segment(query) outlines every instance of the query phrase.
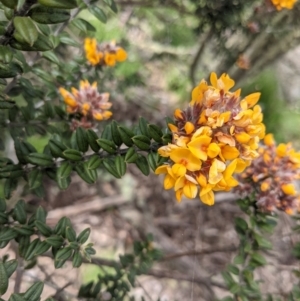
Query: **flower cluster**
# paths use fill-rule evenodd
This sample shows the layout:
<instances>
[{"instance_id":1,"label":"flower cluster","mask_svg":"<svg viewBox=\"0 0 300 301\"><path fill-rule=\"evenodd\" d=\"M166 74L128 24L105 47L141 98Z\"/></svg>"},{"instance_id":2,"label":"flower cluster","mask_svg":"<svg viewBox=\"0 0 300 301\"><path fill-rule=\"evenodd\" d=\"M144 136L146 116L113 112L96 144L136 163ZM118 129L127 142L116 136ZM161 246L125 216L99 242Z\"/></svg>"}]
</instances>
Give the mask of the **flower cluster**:
<instances>
[{"instance_id":1,"label":"flower cluster","mask_svg":"<svg viewBox=\"0 0 300 301\"><path fill-rule=\"evenodd\" d=\"M282 10L284 8L289 9L293 9L294 5L297 0L271 0L272 4L276 7L277 10Z\"/></svg>"},{"instance_id":2,"label":"flower cluster","mask_svg":"<svg viewBox=\"0 0 300 301\"><path fill-rule=\"evenodd\" d=\"M259 157L252 162L251 166L246 169L244 173L239 176L240 185L235 190L242 195L249 195L253 193L258 207L265 212L271 212L277 209L284 211L289 214L292 214L299 209L300 202L299 194L294 185L294 181L300 178L300 152L295 152L290 143L276 145L272 134L267 134L264 139L264 146L259 147Z\"/></svg>"},{"instance_id":3,"label":"flower cluster","mask_svg":"<svg viewBox=\"0 0 300 301\"><path fill-rule=\"evenodd\" d=\"M226 74L222 74L218 80L216 73L212 73L210 77L211 86L203 79L192 92L192 98L188 108L184 111L176 109L174 115L176 124L168 124L174 138L171 144L161 147L158 151L161 156L170 158L169 163L156 168L155 174L165 174L164 189L174 188L177 200L180 201L183 195L189 198L195 198L200 188L200 198L203 203L210 205L214 204L214 191L227 191L239 184L232 174L242 172L258 154L259 140L265 136L265 127L262 122L263 117L260 106L256 105L261 93L251 94L240 100L240 89L234 92L229 91L234 85L234 81Z\"/></svg>"},{"instance_id":4,"label":"flower cluster","mask_svg":"<svg viewBox=\"0 0 300 301\"><path fill-rule=\"evenodd\" d=\"M112 112L108 111L112 105L109 101L109 93L99 93L97 89L97 84L95 81L92 85L86 80L82 80L84 81L80 81L80 89L78 90L72 87L70 92L63 88L60 88L59 91L62 96L67 107L66 108L67 112L77 117L72 120L72 128L74 129L80 126L87 128L91 128L95 121L107 120L112 116Z\"/></svg>"},{"instance_id":5,"label":"flower cluster","mask_svg":"<svg viewBox=\"0 0 300 301\"><path fill-rule=\"evenodd\" d=\"M113 41L109 43L107 43L97 44L97 43L96 39L86 38L84 42L84 47L86 55L86 59L90 62L90 64L94 66L98 65L103 66L113 66L118 62L126 61L127 55L126 51L122 48L116 45L117 44Z\"/></svg>"}]
</instances>

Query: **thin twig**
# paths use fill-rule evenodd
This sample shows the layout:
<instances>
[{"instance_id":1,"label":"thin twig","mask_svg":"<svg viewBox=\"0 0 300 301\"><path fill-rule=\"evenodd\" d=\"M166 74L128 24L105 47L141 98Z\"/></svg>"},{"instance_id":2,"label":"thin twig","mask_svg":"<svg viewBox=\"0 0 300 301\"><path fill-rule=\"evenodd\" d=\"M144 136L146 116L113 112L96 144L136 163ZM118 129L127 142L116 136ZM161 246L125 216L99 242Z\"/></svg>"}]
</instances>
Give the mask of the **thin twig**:
<instances>
[{"instance_id":1,"label":"thin twig","mask_svg":"<svg viewBox=\"0 0 300 301\"><path fill-rule=\"evenodd\" d=\"M15 280L14 287L14 293L18 293L20 292L22 280L24 272L23 264L23 260L22 258L18 258L18 267L17 267Z\"/></svg>"}]
</instances>

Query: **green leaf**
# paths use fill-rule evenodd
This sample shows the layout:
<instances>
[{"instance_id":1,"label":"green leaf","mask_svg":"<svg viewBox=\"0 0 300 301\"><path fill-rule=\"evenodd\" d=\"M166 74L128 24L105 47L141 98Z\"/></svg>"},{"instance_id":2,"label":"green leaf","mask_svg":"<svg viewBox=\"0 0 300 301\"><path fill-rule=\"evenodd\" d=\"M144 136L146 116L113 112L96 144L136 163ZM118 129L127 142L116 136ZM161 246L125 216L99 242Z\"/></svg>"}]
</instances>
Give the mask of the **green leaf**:
<instances>
[{"instance_id":1,"label":"green leaf","mask_svg":"<svg viewBox=\"0 0 300 301\"><path fill-rule=\"evenodd\" d=\"M53 156L56 157L63 157L63 153L65 149L66 151L66 146L59 140L58 140L57 136L56 136L49 140L49 144L50 150Z\"/></svg>"},{"instance_id":2,"label":"green leaf","mask_svg":"<svg viewBox=\"0 0 300 301\"><path fill-rule=\"evenodd\" d=\"M44 223L46 222L47 211L46 213L45 209L40 206L39 206L35 214L35 216L36 220L40 221Z\"/></svg>"},{"instance_id":3,"label":"green leaf","mask_svg":"<svg viewBox=\"0 0 300 301\"><path fill-rule=\"evenodd\" d=\"M100 21L103 23L106 23L107 22L107 18L105 13L104 12L100 7L96 6L88 6L88 9L90 12L92 14Z\"/></svg>"},{"instance_id":4,"label":"green leaf","mask_svg":"<svg viewBox=\"0 0 300 301\"><path fill-rule=\"evenodd\" d=\"M25 292L25 294L23 296L26 301L39 301L40 299L40 297L44 287L44 283L40 281L35 283Z\"/></svg>"},{"instance_id":5,"label":"green leaf","mask_svg":"<svg viewBox=\"0 0 300 301\"><path fill-rule=\"evenodd\" d=\"M38 39L38 32L36 27L33 21L28 17L22 17L16 16L18 17L14 17L13 22L14 26L16 30L20 35L25 42L31 46L33 46L34 42Z\"/></svg>"},{"instance_id":6,"label":"green leaf","mask_svg":"<svg viewBox=\"0 0 300 301\"><path fill-rule=\"evenodd\" d=\"M46 154L36 153L32 153L27 156L29 162L35 165L42 166L49 166L53 165L53 161L51 156Z\"/></svg>"},{"instance_id":7,"label":"green leaf","mask_svg":"<svg viewBox=\"0 0 300 301\"><path fill-rule=\"evenodd\" d=\"M131 138L135 135L134 134L132 131L125 127L119 126L118 125L118 130L120 134L122 140L125 145L130 147L131 146L133 145L133 142Z\"/></svg>"},{"instance_id":8,"label":"green leaf","mask_svg":"<svg viewBox=\"0 0 300 301\"><path fill-rule=\"evenodd\" d=\"M72 166L70 162L68 161L63 161L61 165L57 170L57 178L68 178L70 175L72 171Z\"/></svg>"},{"instance_id":9,"label":"green leaf","mask_svg":"<svg viewBox=\"0 0 300 301\"><path fill-rule=\"evenodd\" d=\"M77 242L80 242L78 243L83 244L88 240L91 230L90 228L87 228L85 229L79 234L77 238Z\"/></svg>"},{"instance_id":10,"label":"green leaf","mask_svg":"<svg viewBox=\"0 0 300 301\"><path fill-rule=\"evenodd\" d=\"M10 278L13 273L14 273L18 266L18 261L14 259L15 260L11 260L4 262L4 267L5 267L8 278ZM1 280L1 276L0 278Z\"/></svg>"},{"instance_id":11,"label":"green leaf","mask_svg":"<svg viewBox=\"0 0 300 301\"><path fill-rule=\"evenodd\" d=\"M254 233L254 238L257 243L258 244L260 248L267 249L272 249L272 243L260 235L256 233Z\"/></svg>"},{"instance_id":12,"label":"green leaf","mask_svg":"<svg viewBox=\"0 0 300 301\"><path fill-rule=\"evenodd\" d=\"M15 106L15 102L11 100L0 100L0 109L10 109L14 107ZM0 68L0 72L1 74L1 69ZM1 75L0 76L1 78Z\"/></svg>"},{"instance_id":13,"label":"green leaf","mask_svg":"<svg viewBox=\"0 0 300 301\"><path fill-rule=\"evenodd\" d=\"M62 217L58 222L55 227L54 230L54 232L55 234L64 236L65 234L66 227L71 224L68 218L66 217Z\"/></svg>"},{"instance_id":14,"label":"green leaf","mask_svg":"<svg viewBox=\"0 0 300 301\"><path fill-rule=\"evenodd\" d=\"M99 138L95 132L93 130L89 129L86 131L88 142L90 146L94 152L98 152L100 149L100 147L97 142L96 142Z\"/></svg>"},{"instance_id":15,"label":"green leaf","mask_svg":"<svg viewBox=\"0 0 300 301\"><path fill-rule=\"evenodd\" d=\"M45 241L42 242L41 241L35 249L34 252L34 257L41 255L47 252L51 246Z\"/></svg>"},{"instance_id":16,"label":"green leaf","mask_svg":"<svg viewBox=\"0 0 300 301\"><path fill-rule=\"evenodd\" d=\"M35 223L36 228L40 231L39 232L46 237L50 237L48 236L52 235L52 229L47 225L45 223L38 220L36 220Z\"/></svg>"},{"instance_id":17,"label":"green leaf","mask_svg":"<svg viewBox=\"0 0 300 301\"><path fill-rule=\"evenodd\" d=\"M147 158L150 168L154 171L155 171L158 165L157 160L158 162L158 154L155 152L150 152L149 154L148 152Z\"/></svg>"},{"instance_id":18,"label":"green leaf","mask_svg":"<svg viewBox=\"0 0 300 301\"><path fill-rule=\"evenodd\" d=\"M4 196L6 199L10 199L11 197L12 192L16 189L18 184L18 180L17 177L23 175L23 170L16 178L16 173L6 180L4 186Z\"/></svg>"},{"instance_id":19,"label":"green leaf","mask_svg":"<svg viewBox=\"0 0 300 301\"><path fill-rule=\"evenodd\" d=\"M132 136L132 140L135 145L142 150L149 150L150 146L151 143L149 138L145 136L141 135L137 135L133 137Z\"/></svg>"},{"instance_id":20,"label":"green leaf","mask_svg":"<svg viewBox=\"0 0 300 301\"><path fill-rule=\"evenodd\" d=\"M50 245L55 248L59 248L63 245L64 241L63 237L57 235L53 235L53 236L48 237L45 241Z\"/></svg>"},{"instance_id":21,"label":"green leaf","mask_svg":"<svg viewBox=\"0 0 300 301\"><path fill-rule=\"evenodd\" d=\"M137 166L145 176L148 176L150 172L150 170L147 160L144 156L140 155L138 155L138 158L135 163Z\"/></svg>"},{"instance_id":22,"label":"green leaf","mask_svg":"<svg viewBox=\"0 0 300 301\"><path fill-rule=\"evenodd\" d=\"M60 189L64 190L68 188L71 182L71 178L69 177L65 178L58 178L56 179L59 187Z\"/></svg>"},{"instance_id":23,"label":"green leaf","mask_svg":"<svg viewBox=\"0 0 300 301\"><path fill-rule=\"evenodd\" d=\"M25 257L25 255L27 251L30 244L30 236L21 236L19 239L18 244L19 242L19 253L21 257Z\"/></svg>"},{"instance_id":24,"label":"green leaf","mask_svg":"<svg viewBox=\"0 0 300 301\"><path fill-rule=\"evenodd\" d=\"M62 1L58 0L38 0L38 3L43 5L44 6L53 8L64 9L72 9L77 7L77 3L76 0L66 0Z\"/></svg>"},{"instance_id":25,"label":"green leaf","mask_svg":"<svg viewBox=\"0 0 300 301\"><path fill-rule=\"evenodd\" d=\"M17 7L18 1L19 0L1 0L0 2L5 6L9 8L14 9Z\"/></svg>"},{"instance_id":26,"label":"green leaf","mask_svg":"<svg viewBox=\"0 0 300 301\"><path fill-rule=\"evenodd\" d=\"M66 237L69 242L73 242L76 241L76 233L74 229L72 227L68 226L66 228Z\"/></svg>"},{"instance_id":27,"label":"green leaf","mask_svg":"<svg viewBox=\"0 0 300 301\"><path fill-rule=\"evenodd\" d=\"M116 169L115 164L116 163L112 160L108 158L104 158L102 162L106 170L113 175L113 176L117 178L121 178L121 176Z\"/></svg>"},{"instance_id":28,"label":"green leaf","mask_svg":"<svg viewBox=\"0 0 300 301\"><path fill-rule=\"evenodd\" d=\"M29 10L28 14L35 22L43 24L55 24L65 22L69 20L70 16L70 12L69 10L57 9L49 7L37 6Z\"/></svg>"},{"instance_id":29,"label":"green leaf","mask_svg":"<svg viewBox=\"0 0 300 301\"><path fill-rule=\"evenodd\" d=\"M102 161L100 157L98 155L94 155L85 163L87 164L87 168L92 170L96 169L100 167Z\"/></svg>"},{"instance_id":30,"label":"green leaf","mask_svg":"<svg viewBox=\"0 0 300 301\"><path fill-rule=\"evenodd\" d=\"M140 117L139 122L139 128L142 134L143 135L148 137L149 139L150 137L150 135L148 129L148 122L144 119L146 118Z\"/></svg>"},{"instance_id":31,"label":"green leaf","mask_svg":"<svg viewBox=\"0 0 300 301\"><path fill-rule=\"evenodd\" d=\"M8 64L0 64L0 78L7 78L14 77L19 74L23 73L23 68L17 63L13 61ZM11 105L6 103L8 101L0 101L2 104L3 109L7 108L7 106L10 106L9 108L11 108ZM11 90L10 95L12 92Z\"/></svg>"},{"instance_id":32,"label":"green leaf","mask_svg":"<svg viewBox=\"0 0 300 301\"><path fill-rule=\"evenodd\" d=\"M27 220L27 216L25 207L25 203L24 200L19 200L15 206L13 211L13 215L14 219L20 223L21 224L25 224Z\"/></svg>"},{"instance_id":33,"label":"green leaf","mask_svg":"<svg viewBox=\"0 0 300 301\"><path fill-rule=\"evenodd\" d=\"M258 253L254 253L251 255L251 259L255 262L260 265L266 265L267 263L266 259L260 254Z\"/></svg>"},{"instance_id":34,"label":"green leaf","mask_svg":"<svg viewBox=\"0 0 300 301\"><path fill-rule=\"evenodd\" d=\"M56 55L53 51L45 51L42 53L42 57L43 57L50 61L51 62L56 63L54 64L60 65L61 62L60 61ZM54 109L53 110L54 112Z\"/></svg>"},{"instance_id":35,"label":"green leaf","mask_svg":"<svg viewBox=\"0 0 300 301\"><path fill-rule=\"evenodd\" d=\"M149 123L148 128L150 135L156 142L161 143L162 141L163 133L160 127L156 125L152 124L150 124Z\"/></svg>"},{"instance_id":36,"label":"green leaf","mask_svg":"<svg viewBox=\"0 0 300 301\"><path fill-rule=\"evenodd\" d=\"M56 269L61 268L66 261L72 256L73 250L71 248L67 247L64 248L57 251L59 252L56 253L55 258L54 265Z\"/></svg>"},{"instance_id":37,"label":"green leaf","mask_svg":"<svg viewBox=\"0 0 300 301\"><path fill-rule=\"evenodd\" d=\"M230 264L227 266L227 270L233 274L238 275L239 275L239 271L238 267L237 267L234 265Z\"/></svg>"},{"instance_id":38,"label":"green leaf","mask_svg":"<svg viewBox=\"0 0 300 301\"><path fill-rule=\"evenodd\" d=\"M5 294L6 290L7 292L9 282L8 280L9 278L3 262L0 262L0 296Z\"/></svg>"},{"instance_id":39,"label":"green leaf","mask_svg":"<svg viewBox=\"0 0 300 301\"><path fill-rule=\"evenodd\" d=\"M80 151L73 149L68 149L64 151L63 154L64 157L73 161L81 161L82 159L82 153Z\"/></svg>"},{"instance_id":40,"label":"green leaf","mask_svg":"<svg viewBox=\"0 0 300 301\"><path fill-rule=\"evenodd\" d=\"M126 172L126 164L124 160L124 157L119 155L115 158L115 165L117 173L120 175L121 178Z\"/></svg>"},{"instance_id":41,"label":"green leaf","mask_svg":"<svg viewBox=\"0 0 300 301\"><path fill-rule=\"evenodd\" d=\"M85 33L87 33L89 31L95 32L96 30L96 28L90 24L90 23L85 20L80 18L77 18L72 20L71 24L75 26L79 29Z\"/></svg>"},{"instance_id":42,"label":"green leaf","mask_svg":"<svg viewBox=\"0 0 300 301\"><path fill-rule=\"evenodd\" d=\"M27 301L27 300L23 298L20 294L15 294L15 293L11 295L8 301Z\"/></svg>"},{"instance_id":43,"label":"green leaf","mask_svg":"<svg viewBox=\"0 0 300 301\"><path fill-rule=\"evenodd\" d=\"M235 228L238 233L243 235L247 232L248 228L248 226L247 222L243 219L239 217L236 217L234 221L235 221Z\"/></svg>"},{"instance_id":44,"label":"green leaf","mask_svg":"<svg viewBox=\"0 0 300 301\"><path fill-rule=\"evenodd\" d=\"M106 139L100 138L98 140L97 138L97 143L99 144L102 149L111 154L114 154L116 152L116 148L115 144L111 141Z\"/></svg>"},{"instance_id":45,"label":"green leaf","mask_svg":"<svg viewBox=\"0 0 300 301\"><path fill-rule=\"evenodd\" d=\"M120 146L123 142L118 129L118 125L116 121L114 119L111 124L111 135L114 143L118 146Z\"/></svg>"},{"instance_id":46,"label":"green leaf","mask_svg":"<svg viewBox=\"0 0 300 301\"><path fill-rule=\"evenodd\" d=\"M109 124L105 126L101 134L101 138L112 141L111 125Z\"/></svg>"},{"instance_id":47,"label":"green leaf","mask_svg":"<svg viewBox=\"0 0 300 301\"><path fill-rule=\"evenodd\" d=\"M0 225L3 225L8 223L8 214L1 212L0 213Z\"/></svg>"},{"instance_id":48,"label":"green leaf","mask_svg":"<svg viewBox=\"0 0 300 301\"><path fill-rule=\"evenodd\" d=\"M73 39L68 36L60 36L59 39L61 43L69 45L75 47L80 47L81 45Z\"/></svg>"},{"instance_id":49,"label":"green leaf","mask_svg":"<svg viewBox=\"0 0 300 301\"><path fill-rule=\"evenodd\" d=\"M20 226L21 225L16 225L14 228L15 231L19 234L23 236L29 236L34 234L34 229L30 226L26 225Z\"/></svg>"},{"instance_id":50,"label":"green leaf","mask_svg":"<svg viewBox=\"0 0 300 301\"><path fill-rule=\"evenodd\" d=\"M125 162L128 163L133 163L138 159L138 155L133 147L132 147L128 149L126 154L125 157Z\"/></svg>"},{"instance_id":51,"label":"green leaf","mask_svg":"<svg viewBox=\"0 0 300 301\"><path fill-rule=\"evenodd\" d=\"M19 177L23 175L24 171L20 165L12 165L10 164L0 168L0 178L15 178Z\"/></svg>"},{"instance_id":52,"label":"green leaf","mask_svg":"<svg viewBox=\"0 0 300 301\"><path fill-rule=\"evenodd\" d=\"M81 162L80 163L76 165L75 170L82 179L89 184L93 184L95 181L96 180L92 178L90 172L87 168L87 165L86 165Z\"/></svg>"},{"instance_id":53,"label":"green leaf","mask_svg":"<svg viewBox=\"0 0 300 301\"><path fill-rule=\"evenodd\" d=\"M17 232L14 230L10 228L6 227L2 227L1 231L0 232L0 242L2 242L14 239L16 236L17 238Z\"/></svg>"},{"instance_id":54,"label":"green leaf","mask_svg":"<svg viewBox=\"0 0 300 301\"><path fill-rule=\"evenodd\" d=\"M75 269L76 268L80 267L83 261L83 258L79 250L75 251L73 256L72 265Z\"/></svg>"},{"instance_id":55,"label":"green leaf","mask_svg":"<svg viewBox=\"0 0 300 301\"><path fill-rule=\"evenodd\" d=\"M82 127L78 127L76 130L76 139L79 150L84 153L88 151L89 145L88 140L86 132Z\"/></svg>"},{"instance_id":56,"label":"green leaf","mask_svg":"<svg viewBox=\"0 0 300 301\"><path fill-rule=\"evenodd\" d=\"M7 207L6 202L3 198L0 198L0 212L5 212Z\"/></svg>"},{"instance_id":57,"label":"green leaf","mask_svg":"<svg viewBox=\"0 0 300 301\"><path fill-rule=\"evenodd\" d=\"M40 187L42 184L42 176L43 176L42 172L38 169L33 169L28 175L28 182L30 189L34 189Z\"/></svg>"},{"instance_id":58,"label":"green leaf","mask_svg":"<svg viewBox=\"0 0 300 301\"><path fill-rule=\"evenodd\" d=\"M34 252L36 248L39 244L41 242L39 238L36 238L36 239L32 241L27 249L27 251L24 257L27 260L29 260L35 257L35 253Z\"/></svg>"},{"instance_id":59,"label":"green leaf","mask_svg":"<svg viewBox=\"0 0 300 301\"><path fill-rule=\"evenodd\" d=\"M1 45L0 48L0 62L5 63L3 64L8 64L12 61L13 57L13 53L11 48L10 47Z\"/></svg>"},{"instance_id":60,"label":"green leaf","mask_svg":"<svg viewBox=\"0 0 300 301\"><path fill-rule=\"evenodd\" d=\"M166 145L169 143L172 143L172 134L168 133L169 134L164 134L162 138L163 144Z\"/></svg>"}]
</instances>

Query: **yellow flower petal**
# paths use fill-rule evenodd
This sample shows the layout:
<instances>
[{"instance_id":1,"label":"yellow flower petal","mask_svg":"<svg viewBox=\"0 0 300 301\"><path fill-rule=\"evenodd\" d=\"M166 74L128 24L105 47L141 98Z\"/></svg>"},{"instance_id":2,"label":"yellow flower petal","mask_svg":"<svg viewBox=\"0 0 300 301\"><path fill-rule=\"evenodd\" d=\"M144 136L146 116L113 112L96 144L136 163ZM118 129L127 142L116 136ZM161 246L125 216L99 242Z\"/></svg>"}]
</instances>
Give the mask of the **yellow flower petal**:
<instances>
[{"instance_id":1,"label":"yellow flower petal","mask_svg":"<svg viewBox=\"0 0 300 301\"><path fill-rule=\"evenodd\" d=\"M208 148L207 151L207 153L208 157L213 158L215 158L218 154L219 156L219 154L221 150L218 144L214 143L211 143Z\"/></svg>"},{"instance_id":2,"label":"yellow flower petal","mask_svg":"<svg viewBox=\"0 0 300 301\"><path fill-rule=\"evenodd\" d=\"M164 189L167 190L168 190L174 187L175 183L175 179L171 176L168 174L166 174L164 181Z\"/></svg>"},{"instance_id":3,"label":"yellow flower petal","mask_svg":"<svg viewBox=\"0 0 300 301\"><path fill-rule=\"evenodd\" d=\"M194 156L202 160L202 161L206 161L207 159L207 150L211 140L211 138L205 135L203 135L195 139L188 143L188 147Z\"/></svg>"},{"instance_id":4,"label":"yellow flower petal","mask_svg":"<svg viewBox=\"0 0 300 301\"><path fill-rule=\"evenodd\" d=\"M251 138L251 136L244 132L240 132L242 133L236 133L234 136L238 142L243 143L243 144L249 142L249 141Z\"/></svg>"},{"instance_id":5,"label":"yellow flower petal","mask_svg":"<svg viewBox=\"0 0 300 301\"><path fill-rule=\"evenodd\" d=\"M185 175L187 170L186 171L186 167L184 165L180 164L174 164L172 167L172 171L174 175L180 177Z\"/></svg>"},{"instance_id":6,"label":"yellow flower petal","mask_svg":"<svg viewBox=\"0 0 300 301\"><path fill-rule=\"evenodd\" d=\"M221 148L221 153L225 160L232 160L238 157L240 153L236 147L228 146L230 145L226 145Z\"/></svg>"},{"instance_id":7,"label":"yellow flower petal","mask_svg":"<svg viewBox=\"0 0 300 301\"><path fill-rule=\"evenodd\" d=\"M199 174L196 179L197 179L197 181L201 187L203 187L207 186L207 180L205 176L201 173L199 173Z\"/></svg>"},{"instance_id":8,"label":"yellow flower petal","mask_svg":"<svg viewBox=\"0 0 300 301\"><path fill-rule=\"evenodd\" d=\"M288 155L287 150L287 145L282 143L278 145L276 149L276 155L280 157L283 157Z\"/></svg>"},{"instance_id":9,"label":"yellow flower petal","mask_svg":"<svg viewBox=\"0 0 300 301\"><path fill-rule=\"evenodd\" d=\"M188 181L184 186L183 189L183 194L188 198L192 199L196 197L198 190L197 186L195 184Z\"/></svg>"},{"instance_id":10,"label":"yellow flower petal","mask_svg":"<svg viewBox=\"0 0 300 301\"><path fill-rule=\"evenodd\" d=\"M192 133L193 132L195 128L194 124L190 122L186 122L185 126L184 127L185 130L188 135Z\"/></svg>"},{"instance_id":11,"label":"yellow flower petal","mask_svg":"<svg viewBox=\"0 0 300 301\"><path fill-rule=\"evenodd\" d=\"M120 62L125 61L127 59L127 55L126 51L122 48L119 48L116 52L116 60Z\"/></svg>"},{"instance_id":12,"label":"yellow flower petal","mask_svg":"<svg viewBox=\"0 0 300 301\"><path fill-rule=\"evenodd\" d=\"M265 181L261 184L260 188L262 192L263 191L266 191L270 189L270 183L269 183Z\"/></svg>"},{"instance_id":13,"label":"yellow flower petal","mask_svg":"<svg viewBox=\"0 0 300 301\"><path fill-rule=\"evenodd\" d=\"M212 72L210 75L210 81L212 86L216 88L218 88L218 80L217 76L215 72Z\"/></svg>"},{"instance_id":14,"label":"yellow flower petal","mask_svg":"<svg viewBox=\"0 0 300 301\"><path fill-rule=\"evenodd\" d=\"M295 188L293 184L284 184L280 186L282 187L281 188L284 193L288 195L296 195L297 193Z\"/></svg>"},{"instance_id":15,"label":"yellow flower petal","mask_svg":"<svg viewBox=\"0 0 300 301\"><path fill-rule=\"evenodd\" d=\"M176 196L177 201L180 202L181 202L182 197L183 193L183 189L178 189L180 190L177 190L175 194Z\"/></svg>"},{"instance_id":16,"label":"yellow flower petal","mask_svg":"<svg viewBox=\"0 0 300 301\"><path fill-rule=\"evenodd\" d=\"M275 144L275 142L273 134L270 133L268 134L264 137L264 141L265 145L270 146L276 145Z\"/></svg>"},{"instance_id":17,"label":"yellow flower petal","mask_svg":"<svg viewBox=\"0 0 300 301\"><path fill-rule=\"evenodd\" d=\"M155 171L155 174L164 174L168 173L168 169L169 165L162 165L158 167L157 167Z\"/></svg>"},{"instance_id":18,"label":"yellow flower petal","mask_svg":"<svg viewBox=\"0 0 300 301\"><path fill-rule=\"evenodd\" d=\"M258 92L254 92L256 93L253 93L249 95L244 98L246 101L248 105L248 108L250 108L254 106L258 101L261 95L262 94Z\"/></svg>"},{"instance_id":19,"label":"yellow flower petal","mask_svg":"<svg viewBox=\"0 0 300 301\"><path fill-rule=\"evenodd\" d=\"M190 171L195 171L200 170L201 166L201 162L198 158L193 155L189 149L180 148L176 148L178 149L171 150L170 158L176 163L182 164L183 165Z\"/></svg>"},{"instance_id":20,"label":"yellow flower petal","mask_svg":"<svg viewBox=\"0 0 300 301\"><path fill-rule=\"evenodd\" d=\"M200 194L200 198L203 203L210 206L214 205L214 195L213 191L210 191L205 194L201 195L201 192Z\"/></svg>"},{"instance_id":21,"label":"yellow flower petal","mask_svg":"<svg viewBox=\"0 0 300 301\"><path fill-rule=\"evenodd\" d=\"M178 109L177 108L174 112L174 117L178 119L183 119L183 114L182 110Z\"/></svg>"}]
</instances>

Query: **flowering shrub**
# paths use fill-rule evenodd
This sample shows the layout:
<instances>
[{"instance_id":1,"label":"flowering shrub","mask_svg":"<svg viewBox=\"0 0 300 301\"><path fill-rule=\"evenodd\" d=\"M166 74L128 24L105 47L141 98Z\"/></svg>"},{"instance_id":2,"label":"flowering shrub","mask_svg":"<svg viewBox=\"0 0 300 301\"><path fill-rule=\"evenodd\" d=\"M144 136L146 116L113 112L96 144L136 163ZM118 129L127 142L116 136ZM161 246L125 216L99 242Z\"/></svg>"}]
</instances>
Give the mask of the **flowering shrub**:
<instances>
[{"instance_id":1,"label":"flowering shrub","mask_svg":"<svg viewBox=\"0 0 300 301\"><path fill-rule=\"evenodd\" d=\"M45 282L39 279L23 291L22 272L37 265L40 256L49 256L55 269L59 269L69 262L74 269L88 263L101 267L101 273L97 279L82 285L73 299L95 301L104 300L134 300L132 291L140 274L188 280L177 273L159 273L151 268L155 261L161 260L161 252L156 249L151 235L135 234L131 237L145 237L144 241L127 242L131 250L114 261L95 257L97 250L89 240L91 229L87 228L77 233L70 219L64 215L55 223L47 221L47 211L43 207L51 186L66 190L75 176L91 186L98 183L98 172L109 173L113 178L122 179L131 163L142 175L149 176L151 168L156 174L164 174L164 189L174 189L177 199L198 197L207 205L213 205L215 192L236 189L243 197L236 202L244 214L233 219L239 239L238 255L222 274L225 281L216 285L230 293L223 301L265 301L265 292L261 293L254 269L268 264L261 252L272 247L263 231L272 232L276 223L275 208L290 214L299 211L299 197L295 182L299 178L300 154L294 151L291 144L276 145L270 134L265 137L262 109L257 103L260 97L258 92L241 98L241 90L231 91L235 83L225 72L218 78L215 72L210 75L210 85L204 79L193 89L190 103L185 110L176 109L167 129L159 122L152 124L140 115L137 124L128 127L126 119L110 120L114 109L108 95L126 94L127 77L139 80L139 67L130 66L122 82L111 67L127 59L127 52L114 42L98 44L96 39L97 29L88 19L92 16L103 23L107 21L106 10L117 13L116 3L112 0L97 1L93 0L0 0L0 125L0 249L12 247L10 253L0 257L0 301L8 295L9 301L40 301ZM237 62L239 72L254 68L257 61L262 65L255 50L251 53L238 47L232 51L226 37L234 32L237 24L249 24L241 16L250 10L247 1L240 0L232 2L215 0L198 2L186 0L178 10L199 19L197 29L207 35L206 44L220 52L226 48L223 71ZM252 28L244 31L251 35L246 45L256 37L262 42L259 32L268 26L268 18L259 23L253 13ZM47 297L46 301L58 300L65 289L52 278L50 284L57 288L55 295ZM196 280L210 290L214 282L210 276L196 279L193 274L192 281ZM277 9L293 7L295 1L272 1ZM177 1L157 1L158 10L167 5L178 8ZM191 81L195 73L197 62L204 48L200 48L191 67ZM289 301L300 300L299 288L295 287L289 294ZM295 257L300 258L300 244L295 246ZM14 292L10 291L10 279L15 278ZM259 8L264 12L268 7L264 1ZM209 43L217 37L218 47ZM126 5L132 1L119 1L120 5ZM255 43L264 49L265 43ZM265 147L259 144L264 137ZM109 272L101 266L110 266ZM266 300L274 301L271 295ZM32 198L34 205L28 204ZM243 53L237 61L238 54Z\"/></svg>"},{"instance_id":2,"label":"flowering shrub","mask_svg":"<svg viewBox=\"0 0 300 301\"><path fill-rule=\"evenodd\" d=\"M259 147L259 155L245 171L239 177L240 186L235 189L242 195L253 195L257 205L263 212L273 212L277 209L284 211L289 214L295 214L300 209L299 204L299 194L295 186L295 181L300 178L300 153L295 151L290 144L285 144L281 143L277 147L272 134L267 134L264 139L264 146Z\"/></svg>"},{"instance_id":3,"label":"flowering shrub","mask_svg":"<svg viewBox=\"0 0 300 301\"><path fill-rule=\"evenodd\" d=\"M96 66L96 65L103 66L110 66L110 67L114 66L118 62L126 61L127 55L126 51L122 48L116 45L115 41L108 43L97 44L96 39L86 38L84 43L84 47L86 55L86 59L88 60L91 65Z\"/></svg>"},{"instance_id":4,"label":"flowering shrub","mask_svg":"<svg viewBox=\"0 0 300 301\"><path fill-rule=\"evenodd\" d=\"M63 98L66 105L66 109L69 114L73 116L72 121L72 129L76 129L79 125L85 128L89 128L93 127L94 121L108 120L112 116L112 112L107 110L111 108L112 104L108 101L109 97L109 93L99 93L97 89L97 84L95 81L92 85L86 80L80 81L80 89L78 90L72 87L70 94L65 88L60 88L59 91Z\"/></svg>"},{"instance_id":5,"label":"flowering shrub","mask_svg":"<svg viewBox=\"0 0 300 301\"><path fill-rule=\"evenodd\" d=\"M233 174L242 172L258 154L257 150L259 141L264 137L265 127L262 122L263 117L260 106L256 105L259 99L260 93L253 93L240 100L241 89L234 92L229 91L234 85L234 81L226 74L222 74L220 78L213 72L210 77L211 85L202 80L192 93L192 99L187 109L183 111L177 109L174 114L176 124L168 124L172 134L172 143L162 147L158 151L161 156L170 158L171 162L156 168L156 174L165 174L164 189L175 189L177 201L181 200L182 194L188 198L195 198L200 187L200 200L209 206L214 204L214 191L228 191L233 187L237 186L238 182L233 178Z\"/></svg>"}]
</instances>

